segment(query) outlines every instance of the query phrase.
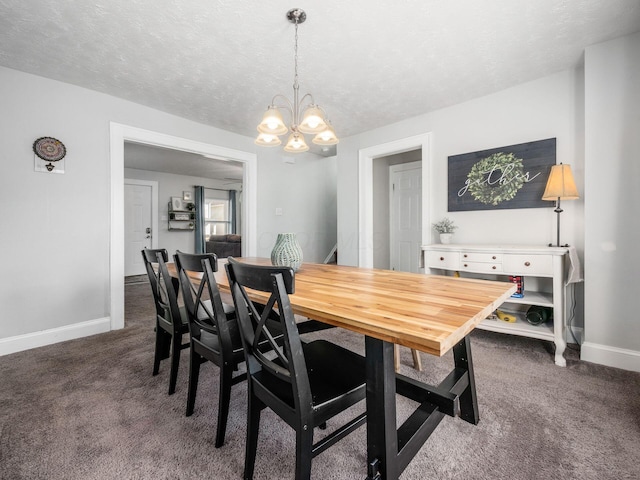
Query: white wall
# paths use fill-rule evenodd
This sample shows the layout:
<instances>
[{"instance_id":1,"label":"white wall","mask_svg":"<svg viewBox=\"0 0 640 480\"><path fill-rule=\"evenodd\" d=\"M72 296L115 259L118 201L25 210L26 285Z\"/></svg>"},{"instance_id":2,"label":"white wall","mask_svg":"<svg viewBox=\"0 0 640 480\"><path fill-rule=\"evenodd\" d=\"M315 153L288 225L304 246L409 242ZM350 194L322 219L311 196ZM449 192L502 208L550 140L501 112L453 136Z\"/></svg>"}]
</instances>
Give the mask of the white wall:
<instances>
[{"instance_id":1,"label":"white wall","mask_svg":"<svg viewBox=\"0 0 640 480\"><path fill-rule=\"evenodd\" d=\"M336 242L336 217L337 213L336 194L336 157L322 157L307 153L292 155L278 147L265 149L259 160L260 166L260 183L258 194L261 213L258 219L258 256L269 257L278 233L296 233L303 252L304 261L321 262L327 257ZM276 209L282 209L282 215L276 215Z\"/></svg>"},{"instance_id":2,"label":"white wall","mask_svg":"<svg viewBox=\"0 0 640 480\"><path fill-rule=\"evenodd\" d=\"M252 139L167 114L130 102L71 85L0 67L0 138L3 146L0 159L3 169L0 178L0 193L5 221L0 222L0 243L3 253L4 282L0 294L0 354L84 335L109 330L110 176L110 122L121 124L246 152L258 153L258 198L276 192L294 205L283 228L303 232L312 232L322 227L322 244L335 242L335 159L300 162L289 172L274 173L283 168L274 161L274 153L255 147ZM61 175L34 172L32 142L40 136L52 136L64 142L67 148L66 173ZM263 239L278 229L270 222L273 212L272 203L258 204L259 230L256 236ZM305 198L305 183L313 184L308 190L314 193L308 203ZM270 253L270 248L262 247L260 254ZM333 229L326 226L334 217ZM286 195L291 186L294 195ZM327 200L319 200L323 193ZM333 242L327 240L333 233ZM312 250L311 259L317 256Z\"/></svg>"},{"instance_id":3,"label":"white wall","mask_svg":"<svg viewBox=\"0 0 640 480\"><path fill-rule=\"evenodd\" d=\"M640 190L638 186L640 172L640 33L588 47L585 54L586 129L585 196L585 338L582 356L586 360L640 371L640 322L637 302L640 295L638 276L640 269Z\"/></svg>"},{"instance_id":4,"label":"white wall","mask_svg":"<svg viewBox=\"0 0 640 480\"><path fill-rule=\"evenodd\" d=\"M432 131L432 157L430 176L432 184L424 187L429 196L429 205L425 215L429 224L447 215L459 226L455 236L455 243L547 244L555 240L555 215L551 201L548 208L457 212L447 212L447 156L553 137L557 138L557 161L572 165L579 191L583 191L583 162L581 141L574 131L580 126L576 95L582 81L580 71L566 71L488 96L440 110L342 140L338 152L338 231L340 263L354 265L358 263L358 150ZM583 199L563 202L562 241L576 246L581 253L583 247L581 207ZM428 243L436 240L433 236L424 240Z\"/></svg>"}]
</instances>

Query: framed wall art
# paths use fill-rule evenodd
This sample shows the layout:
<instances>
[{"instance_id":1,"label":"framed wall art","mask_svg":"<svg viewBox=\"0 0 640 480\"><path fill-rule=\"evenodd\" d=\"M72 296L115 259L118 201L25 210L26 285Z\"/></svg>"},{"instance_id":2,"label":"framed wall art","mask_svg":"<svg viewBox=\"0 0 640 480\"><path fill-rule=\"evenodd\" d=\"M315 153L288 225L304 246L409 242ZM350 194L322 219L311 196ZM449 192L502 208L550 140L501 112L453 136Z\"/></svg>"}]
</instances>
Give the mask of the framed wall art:
<instances>
[{"instance_id":1,"label":"framed wall art","mask_svg":"<svg viewBox=\"0 0 640 480\"><path fill-rule=\"evenodd\" d=\"M550 202L542 200L548 176L552 166L556 164L556 138L542 140L452 156L448 156L448 211L491 210L497 209L550 208Z\"/></svg>"},{"instance_id":2,"label":"framed wall art","mask_svg":"<svg viewBox=\"0 0 640 480\"><path fill-rule=\"evenodd\" d=\"M51 137L40 137L34 141L32 147L34 154L34 170L37 172L43 172L60 174L64 174L65 170L65 157L67 153L65 145L58 139Z\"/></svg>"}]
</instances>

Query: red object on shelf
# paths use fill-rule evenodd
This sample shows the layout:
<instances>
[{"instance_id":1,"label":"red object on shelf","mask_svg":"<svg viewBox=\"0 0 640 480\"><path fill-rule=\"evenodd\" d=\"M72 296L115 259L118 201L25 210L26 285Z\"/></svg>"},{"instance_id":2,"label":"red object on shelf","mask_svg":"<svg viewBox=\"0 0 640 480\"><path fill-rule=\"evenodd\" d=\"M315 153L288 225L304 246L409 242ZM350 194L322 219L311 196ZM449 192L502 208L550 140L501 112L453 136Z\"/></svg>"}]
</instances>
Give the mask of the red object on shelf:
<instances>
[{"instance_id":1,"label":"red object on shelf","mask_svg":"<svg viewBox=\"0 0 640 480\"><path fill-rule=\"evenodd\" d=\"M509 276L509 281L516 284L517 286L517 291L510 297L521 298L524 296L524 277L522 276Z\"/></svg>"}]
</instances>

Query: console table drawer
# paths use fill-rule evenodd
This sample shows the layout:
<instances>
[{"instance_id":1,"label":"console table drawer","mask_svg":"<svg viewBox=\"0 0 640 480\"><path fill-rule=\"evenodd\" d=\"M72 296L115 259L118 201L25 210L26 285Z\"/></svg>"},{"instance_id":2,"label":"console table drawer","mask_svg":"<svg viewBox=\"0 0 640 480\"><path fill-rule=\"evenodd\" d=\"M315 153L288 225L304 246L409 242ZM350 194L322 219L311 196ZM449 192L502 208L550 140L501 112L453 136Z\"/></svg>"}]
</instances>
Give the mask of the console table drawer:
<instances>
[{"instance_id":1,"label":"console table drawer","mask_svg":"<svg viewBox=\"0 0 640 480\"><path fill-rule=\"evenodd\" d=\"M498 263L502 263L502 254L492 253L485 253L469 252L461 251L461 262L475 262Z\"/></svg>"},{"instance_id":2,"label":"console table drawer","mask_svg":"<svg viewBox=\"0 0 640 480\"><path fill-rule=\"evenodd\" d=\"M456 270L459 268L459 256L458 252L448 252L428 251L426 257L427 268L445 269Z\"/></svg>"},{"instance_id":3,"label":"console table drawer","mask_svg":"<svg viewBox=\"0 0 640 480\"><path fill-rule=\"evenodd\" d=\"M504 259L504 271L513 274L534 275L553 276L553 260L551 255L507 255Z\"/></svg>"},{"instance_id":4,"label":"console table drawer","mask_svg":"<svg viewBox=\"0 0 640 480\"><path fill-rule=\"evenodd\" d=\"M504 270L501 263L469 262L461 260L460 271L467 271L477 273L500 273Z\"/></svg>"}]
</instances>

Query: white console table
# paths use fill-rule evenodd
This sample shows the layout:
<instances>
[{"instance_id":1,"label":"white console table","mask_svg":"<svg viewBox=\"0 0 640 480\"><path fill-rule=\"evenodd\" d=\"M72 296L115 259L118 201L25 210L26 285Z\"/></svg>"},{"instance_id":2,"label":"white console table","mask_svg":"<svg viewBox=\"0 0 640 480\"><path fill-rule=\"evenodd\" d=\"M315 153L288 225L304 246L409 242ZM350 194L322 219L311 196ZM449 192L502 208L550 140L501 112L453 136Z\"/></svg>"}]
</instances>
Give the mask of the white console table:
<instances>
[{"instance_id":1,"label":"white console table","mask_svg":"<svg viewBox=\"0 0 640 480\"><path fill-rule=\"evenodd\" d=\"M475 276L504 276L507 282L509 275L519 275L524 277L524 296L520 298L509 298L504 305L504 310L513 305L517 321L513 323L491 319L484 320L477 328L498 332L518 335L552 341L555 345L555 364L561 366L566 366L566 361L563 355L566 348L566 304L565 285L567 281L567 268L569 248L565 247L475 245L434 244L422 246L426 273L439 273L443 271L452 271ZM531 305L553 307L553 322L535 326L528 323L524 317L524 311L518 311L519 308L526 308ZM540 284L539 279L551 279L550 289Z\"/></svg>"}]
</instances>

